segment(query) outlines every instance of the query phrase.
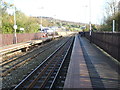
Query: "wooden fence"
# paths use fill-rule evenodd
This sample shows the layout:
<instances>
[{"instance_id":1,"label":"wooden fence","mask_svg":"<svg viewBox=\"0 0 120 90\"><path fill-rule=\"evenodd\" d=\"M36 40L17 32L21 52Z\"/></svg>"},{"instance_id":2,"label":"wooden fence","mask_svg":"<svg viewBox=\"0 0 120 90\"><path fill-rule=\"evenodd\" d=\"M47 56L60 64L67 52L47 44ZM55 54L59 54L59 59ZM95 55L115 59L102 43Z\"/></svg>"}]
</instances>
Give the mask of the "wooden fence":
<instances>
[{"instance_id":1,"label":"wooden fence","mask_svg":"<svg viewBox=\"0 0 120 90\"><path fill-rule=\"evenodd\" d=\"M120 60L120 33L114 33L110 32L112 33L108 32L110 33L106 32L92 32L91 38L91 42L95 44L101 48L113 57L117 59L119 62ZM85 37L89 39L90 40L89 32L86 32L85 35Z\"/></svg>"}]
</instances>

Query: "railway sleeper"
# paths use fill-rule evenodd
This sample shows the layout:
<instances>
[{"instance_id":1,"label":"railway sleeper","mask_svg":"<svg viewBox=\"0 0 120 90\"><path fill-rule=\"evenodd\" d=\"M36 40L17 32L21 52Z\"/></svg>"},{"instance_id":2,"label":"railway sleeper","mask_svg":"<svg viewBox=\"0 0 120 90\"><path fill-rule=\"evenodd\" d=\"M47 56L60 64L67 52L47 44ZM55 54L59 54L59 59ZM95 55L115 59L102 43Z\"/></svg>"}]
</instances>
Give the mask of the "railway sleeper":
<instances>
[{"instance_id":1,"label":"railway sleeper","mask_svg":"<svg viewBox=\"0 0 120 90\"><path fill-rule=\"evenodd\" d=\"M56 71L59 69L57 68L57 70L55 69L53 73L50 73L50 74L52 74L52 77L49 78L52 78L50 80L52 79L53 80L55 77L57 73ZM41 79L46 79L47 76L45 75L42 76ZM37 85L35 85L35 87L37 87ZM43 71L45 72L46 70ZM53 64L52 66L54 66ZM43 85L42 87L44 87ZM46 81L45 82L46 83ZM34 87L34 85L33 86ZM56 63L57 64L57 63ZM56 65L57 66L57 65ZM48 73L49 73L49 72ZM41 74L42 75L42 74ZM50 82L49 82L50 83Z\"/></svg>"}]
</instances>

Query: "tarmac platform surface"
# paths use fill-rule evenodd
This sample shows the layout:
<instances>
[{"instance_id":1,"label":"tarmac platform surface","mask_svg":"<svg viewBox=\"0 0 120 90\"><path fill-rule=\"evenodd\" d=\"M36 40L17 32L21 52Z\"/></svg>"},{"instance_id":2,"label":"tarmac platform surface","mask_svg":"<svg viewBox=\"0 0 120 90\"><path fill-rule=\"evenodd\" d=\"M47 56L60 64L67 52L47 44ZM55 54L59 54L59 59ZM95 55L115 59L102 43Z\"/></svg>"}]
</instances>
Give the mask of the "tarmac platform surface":
<instances>
[{"instance_id":1,"label":"tarmac platform surface","mask_svg":"<svg viewBox=\"0 0 120 90\"><path fill-rule=\"evenodd\" d=\"M120 62L119 62L112 58L107 55L96 46L88 41L85 37L80 37L79 34L75 36L75 39L73 49L71 56L70 64L69 65L67 74L64 86L65 90L67 88L85 88L94 89L98 88L103 89L118 89L120 90Z\"/></svg>"}]
</instances>

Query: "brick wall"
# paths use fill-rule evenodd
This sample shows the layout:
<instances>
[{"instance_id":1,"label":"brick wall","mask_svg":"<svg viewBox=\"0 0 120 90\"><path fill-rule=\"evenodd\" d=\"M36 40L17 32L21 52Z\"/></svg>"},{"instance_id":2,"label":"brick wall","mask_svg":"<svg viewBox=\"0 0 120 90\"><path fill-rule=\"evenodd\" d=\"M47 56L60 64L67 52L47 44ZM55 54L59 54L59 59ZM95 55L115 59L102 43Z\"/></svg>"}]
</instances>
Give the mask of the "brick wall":
<instances>
[{"instance_id":1,"label":"brick wall","mask_svg":"<svg viewBox=\"0 0 120 90\"><path fill-rule=\"evenodd\" d=\"M32 40L40 39L43 35L43 33L26 33L22 34L17 34L17 42L19 43ZM0 47L13 44L13 39L14 35L12 34L0 34Z\"/></svg>"}]
</instances>

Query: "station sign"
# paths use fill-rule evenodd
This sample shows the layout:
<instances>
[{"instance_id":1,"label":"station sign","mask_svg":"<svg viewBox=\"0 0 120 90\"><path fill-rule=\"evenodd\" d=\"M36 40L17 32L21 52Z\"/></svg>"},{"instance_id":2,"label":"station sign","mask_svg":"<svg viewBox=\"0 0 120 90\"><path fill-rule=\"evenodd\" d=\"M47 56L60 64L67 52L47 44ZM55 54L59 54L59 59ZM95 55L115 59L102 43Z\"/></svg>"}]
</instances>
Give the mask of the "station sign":
<instances>
[{"instance_id":1,"label":"station sign","mask_svg":"<svg viewBox=\"0 0 120 90\"><path fill-rule=\"evenodd\" d=\"M14 25L13 28L16 29L17 29L17 25Z\"/></svg>"},{"instance_id":2,"label":"station sign","mask_svg":"<svg viewBox=\"0 0 120 90\"><path fill-rule=\"evenodd\" d=\"M20 28L21 31L24 31L24 28Z\"/></svg>"}]
</instances>

